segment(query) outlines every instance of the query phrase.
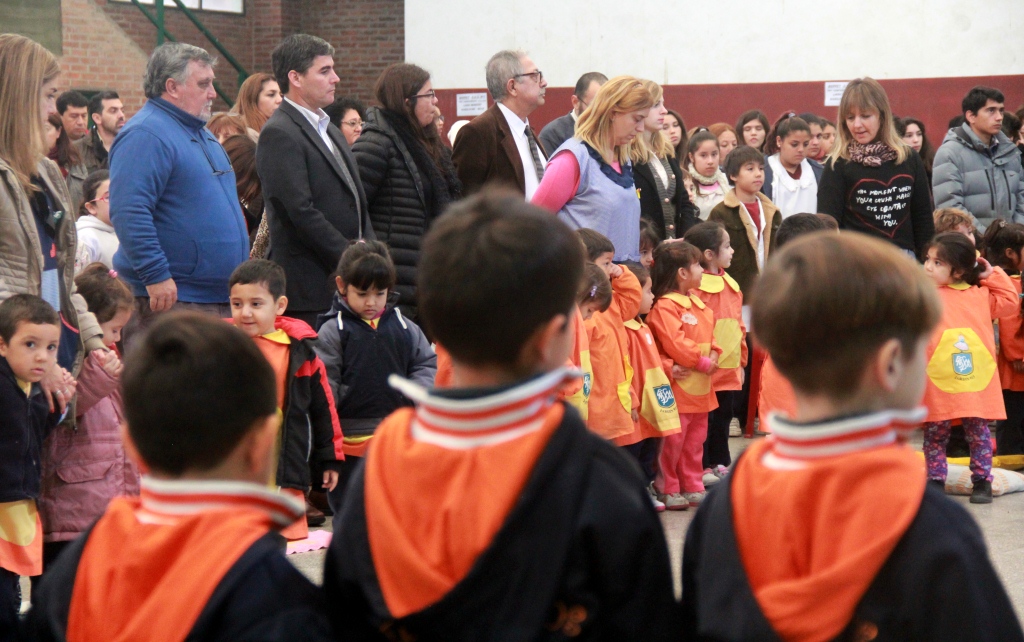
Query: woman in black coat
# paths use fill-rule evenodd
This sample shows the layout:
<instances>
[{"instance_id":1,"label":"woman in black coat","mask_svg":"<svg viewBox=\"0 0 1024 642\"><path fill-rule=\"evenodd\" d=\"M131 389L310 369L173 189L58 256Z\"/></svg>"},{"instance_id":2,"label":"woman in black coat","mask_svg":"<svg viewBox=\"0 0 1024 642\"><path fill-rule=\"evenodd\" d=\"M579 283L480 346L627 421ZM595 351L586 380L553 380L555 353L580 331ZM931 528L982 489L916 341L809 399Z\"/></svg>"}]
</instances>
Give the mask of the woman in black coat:
<instances>
[{"instance_id":1,"label":"woman in black coat","mask_svg":"<svg viewBox=\"0 0 1024 642\"><path fill-rule=\"evenodd\" d=\"M664 120L669 111L664 107L663 90L657 83L648 80L643 82L655 102L645 122L645 128L632 152L634 179L641 205L641 217L649 221L661 239L681 238L687 229L697 223L699 211L691 202L682 180L682 173L672 145L663 131Z\"/></svg>"},{"instance_id":2,"label":"woman in black coat","mask_svg":"<svg viewBox=\"0 0 1024 642\"><path fill-rule=\"evenodd\" d=\"M398 305L409 318L416 319L416 276L422 238L434 219L441 215L448 204L461 196L461 186L456 175L450 152L442 142L434 124L436 99L431 85L429 73L416 65L401 63L389 66L378 79L375 89L376 98L382 106L368 109L362 134L352 147L369 207L369 216L378 240L389 245L398 276L396 290L400 296Z\"/></svg>"}]
</instances>

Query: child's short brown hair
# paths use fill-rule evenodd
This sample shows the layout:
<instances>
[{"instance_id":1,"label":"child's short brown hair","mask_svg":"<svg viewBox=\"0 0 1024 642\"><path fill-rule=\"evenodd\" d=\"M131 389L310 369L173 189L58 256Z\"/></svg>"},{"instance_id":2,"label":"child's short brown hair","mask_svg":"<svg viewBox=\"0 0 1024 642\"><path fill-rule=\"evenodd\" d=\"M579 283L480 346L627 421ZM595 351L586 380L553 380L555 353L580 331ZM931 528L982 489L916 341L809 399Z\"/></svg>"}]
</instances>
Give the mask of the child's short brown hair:
<instances>
[{"instance_id":1,"label":"child's short brown hair","mask_svg":"<svg viewBox=\"0 0 1024 642\"><path fill-rule=\"evenodd\" d=\"M613 243L609 238L597 231L587 228L578 228L576 233L585 247L588 261L593 262L597 260L601 255L609 253L614 254L615 250Z\"/></svg>"},{"instance_id":2,"label":"child's short brown hair","mask_svg":"<svg viewBox=\"0 0 1024 642\"><path fill-rule=\"evenodd\" d=\"M858 392L855 383L862 374L870 358L884 342L894 338L900 341L906 354L914 354L919 339L929 333L940 318L940 306L935 285L925 274L918 264L890 244L858 234L819 232L794 240L769 261L751 296L753 330L756 338L768 351L779 370L800 392L823 395L842 401Z\"/></svg>"},{"instance_id":3,"label":"child's short brown hair","mask_svg":"<svg viewBox=\"0 0 1024 642\"><path fill-rule=\"evenodd\" d=\"M958 208L942 208L936 210L933 215L934 219L935 233L952 232L956 231L956 228L963 226L972 231L974 230L974 223L970 214L963 210Z\"/></svg>"},{"instance_id":4,"label":"child's short brown hair","mask_svg":"<svg viewBox=\"0 0 1024 642\"><path fill-rule=\"evenodd\" d=\"M763 154L755 148L745 145L740 145L733 150L728 156L725 161L725 173L731 185L735 185L735 177L739 175L740 170L748 163L752 162L757 163L763 166L765 163L765 158Z\"/></svg>"},{"instance_id":5,"label":"child's short brown hair","mask_svg":"<svg viewBox=\"0 0 1024 642\"><path fill-rule=\"evenodd\" d=\"M455 205L437 221L424 239L418 278L419 312L426 329L449 351L454 360L471 365L493 365L506 368L519 368L522 349L538 329L557 315L570 315L581 285L585 261L583 244L572 230L545 210L523 202L521 195L486 190Z\"/></svg>"}]
</instances>

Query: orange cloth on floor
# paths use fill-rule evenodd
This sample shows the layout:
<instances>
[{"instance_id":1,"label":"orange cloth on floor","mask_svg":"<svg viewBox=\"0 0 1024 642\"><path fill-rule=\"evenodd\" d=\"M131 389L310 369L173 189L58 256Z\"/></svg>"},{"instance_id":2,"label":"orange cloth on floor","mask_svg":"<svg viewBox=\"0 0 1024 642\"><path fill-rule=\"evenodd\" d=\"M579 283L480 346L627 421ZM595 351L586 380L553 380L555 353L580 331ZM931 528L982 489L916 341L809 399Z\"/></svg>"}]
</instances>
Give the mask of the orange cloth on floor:
<instances>
[{"instance_id":1,"label":"orange cloth on floor","mask_svg":"<svg viewBox=\"0 0 1024 642\"><path fill-rule=\"evenodd\" d=\"M573 352L570 358L571 366L583 372L583 376L567 386L563 391L563 398L578 411L585 422L589 419L589 399L593 384L593 369L590 354L590 343L589 334L578 306L574 306L572 317L572 324L574 336Z\"/></svg>"},{"instance_id":2,"label":"orange cloth on floor","mask_svg":"<svg viewBox=\"0 0 1024 642\"><path fill-rule=\"evenodd\" d=\"M738 547L750 586L765 617L782 639L788 642L822 642L836 638L851 620L854 610L918 512L924 491L925 479L923 461L909 448L894 445L813 461L796 470L774 470L765 465L763 457L773 449L771 438L752 443L735 468L731 484L733 521Z\"/></svg>"},{"instance_id":3,"label":"orange cloth on floor","mask_svg":"<svg viewBox=\"0 0 1024 642\"><path fill-rule=\"evenodd\" d=\"M670 371L672 362L693 371L688 376L679 380L673 380L672 388L680 413L703 413L716 409L718 405L711 377L696 370L701 357L709 356L713 350L721 355L722 350L714 341L715 315L694 292L686 295L675 292L657 298L647 318L647 322L651 329L663 360Z\"/></svg>"},{"instance_id":4,"label":"orange cloth on floor","mask_svg":"<svg viewBox=\"0 0 1024 642\"><path fill-rule=\"evenodd\" d=\"M700 287L695 293L713 312L715 316L714 340L723 350L720 360L719 368L712 376L712 385L716 391L733 391L742 390L742 371L748 361L748 352L746 338L747 330L742 319L743 296L738 283L730 276L723 271L721 275L703 273Z\"/></svg>"},{"instance_id":5,"label":"orange cloth on floor","mask_svg":"<svg viewBox=\"0 0 1024 642\"><path fill-rule=\"evenodd\" d=\"M1024 373L1018 373L1013 369L1012 362L1024 360L1024 336L1021 331L1024 320L1021 315L1018 306L1018 312L1012 316L999 317L999 339L998 370L1002 389L1014 391L1024 391ZM1010 277L1019 297L1022 291L1021 275L1015 275Z\"/></svg>"},{"instance_id":6,"label":"orange cloth on floor","mask_svg":"<svg viewBox=\"0 0 1024 642\"><path fill-rule=\"evenodd\" d=\"M671 372L664 369L664 365L649 327L637 318L624 323L628 344L628 352L634 372L631 387L631 397L633 401L633 409L639 415L633 433L614 439L615 446L624 446L633 444L648 438L658 438L681 432L681 427L676 404L671 389ZM657 377L663 381L651 381L651 377ZM664 390L657 389L664 386Z\"/></svg>"},{"instance_id":7,"label":"orange cloth on floor","mask_svg":"<svg viewBox=\"0 0 1024 642\"><path fill-rule=\"evenodd\" d=\"M993 319L1019 314L1019 297L1012 281L999 267L977 286L955 285L939 287L938 292L943 304L942 317L927 346L927 382L923 404L929 409L928 422L974 417L1000 421L1006 416L997 369L993 325Z\"/></svg>"},{"instance_id":8,"label":"orange cloth on floor","mask_svg":"<svg viewBox=\"0 0 1024 642\"><path fill-rule=\"evenodd\" d=\"M368 538L378 581L389 612L396 619L420 611L440 599L467 575L479 556L491 543L517 501L537 461L564 416L564 406L558 402L547 409L537 430L497 444L463 449L449 449L413 438L414 409L404 408L393 413L376 430L373 449L368 453L365 468L365 501ZM476 431L485 435L509 429L501 426ZM491 413L481 412L477 420L483 423Z\"/></svg>"},{"instance_id":9,"label":"orange cloth on floor","mask_svg":"<svg viewBox=\"0 0 1024 642\"><path fill-rule=\"evenodd\" d=\"M0 567L18 575L27 576L37 576L43 573L43 537L42 526L35 500L25 499L12 502L0 503Z\"/></svg>"},{"instance_id":10,"label":"orange cloth on floor","mask_svg":"<svg viewBox=\"0 0 1024 642\"><path fill-rule=\"evenodd\" d=\"M435 351L437 359L437 370L435 378L435 387L440 388L447 388L453 386L453 373L452 362L450 354L440 343L435 343Z\"/></svg>"},{"instance_id":11,"label":"orange cloth on floor","mask_svg":"<svg viewBox=\"0 0 1024 642\"><path fill-rule=\"evenodd\" d=\"M632 426L630 388L632 377L632 367L629 362L628 343L623 324L625 320L634 318L638 314L643 288L634 274L629 269L623 269L622 273L611 280L613 292L612 302L608 310L594 314L586 324L590 332L590 355L593 372L593 384L590 397L588 427L595 433L607 440L632 433Z\"/></svg>"},{"instance_id":12,"label":"orange cloth on floor","mask_svg":"<svg viewBox=\"0 0 1024 642\"><path fill-rule=\"evenodd\" d=\"M287 386L287 377L290 359L290 339L285 331L280 328L272 332L255 338L256 344L274 370L278 396L277 401L278 408L284 408Z\"/></svg>"},{"instance_id":13,"label":"orange cloth on floor","mask_svg":"<svg viewBox=\"0 0 1024 642\"><path fill-rule=\"evenodd\" d=\"M761 381L758 399L758 407L759 429L763 432L770 432L767 419L770 413L776 412L790 418L795 417L796 407L796 402L792 384L777 370L769 354L764 360L761 371Z\"/></svg>"},{"instance_id":14,"label":"orange cloth on floor","mask_svg":"<svg viewBox=\"0 0 1024 642\"><path fill-rule=\"evenodd\" d=\"M78 642L147 640L153 642L180 642L187 637L214 591L228 571L257 540L280 524L270 515L243 498L218 497L223 503L235 505L181 516L146 512L144 506L146 490L144 485L142 498L115 498L90 533L77 569L68 617L67 642ZM293 520L294 511L277 513ZM209 499L200 495L192 498L201 503Z\"/></svg>"}]
</instances>

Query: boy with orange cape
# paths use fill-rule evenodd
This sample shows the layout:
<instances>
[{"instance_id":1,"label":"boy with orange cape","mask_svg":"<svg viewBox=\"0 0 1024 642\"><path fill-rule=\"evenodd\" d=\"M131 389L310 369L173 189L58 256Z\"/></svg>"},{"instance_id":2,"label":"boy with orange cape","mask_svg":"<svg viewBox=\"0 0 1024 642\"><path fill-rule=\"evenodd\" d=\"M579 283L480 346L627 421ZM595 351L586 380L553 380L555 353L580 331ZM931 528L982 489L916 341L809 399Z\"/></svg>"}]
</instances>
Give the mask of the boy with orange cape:
<instances>
[{"instance_id":1,"label":"boy with orange cape","mask_svg":"<svg viewBox=\"0 0 1024 642\"><path fill-rule=\"evenodd\" d=\"M820 641L833 640L1024 640L1015 612L988 558L980 530L965 510L926 483L924 463L905 441L927 414L919 405L925 389L926 345L941 312L935 287L917 264L890 244L861 235L819 232L795 241L770 260L752 295L752 326L755 334L794 389L798 411L793 418L770 417L772 436L752 444L706 500L688 530L683 559L683 639Z\"/></svg>"},{"instance_id":2,"label":"boy with orange cape","mask_svg":"<svg viewBox=\"0 0 1024 642\"><path fill-rule=\"evenodd\" d=\"M566 638L665 641L679 635L667 551L661 527L637 467L611 444L589 431L575 410L561 400L561 388L578 374L564 367L573 345L572 316L585 262L580 241L562 222L519 198L484 193L452 207L424 239L419 276L419 317L452 356L453 388L428 390L395 376L391 382L417 405L394 413L379 426L362 468L354 474L326 561L324 586L339 640L561 640Z\"/></svg>"},{"instance_id":3,"label":"boy with orange cape","mask_svg":"<svg viewBox=\"0 0 1024 642\"><path fill-rule=\"evenodd\" d=\"M143 640L151 641L332 640L320 592L285 559L280 531L303 515L303 505L268 488L275 462L275 447L280 421L274 372L255 343L239 330L218 319L187 312L163 314L127 354L123 376L126 448L144 473L140 497L115 499L89 531L65 550L32 593L32 605L27 624L30 639L84 642Z\"/></svg>"}]
</instances>

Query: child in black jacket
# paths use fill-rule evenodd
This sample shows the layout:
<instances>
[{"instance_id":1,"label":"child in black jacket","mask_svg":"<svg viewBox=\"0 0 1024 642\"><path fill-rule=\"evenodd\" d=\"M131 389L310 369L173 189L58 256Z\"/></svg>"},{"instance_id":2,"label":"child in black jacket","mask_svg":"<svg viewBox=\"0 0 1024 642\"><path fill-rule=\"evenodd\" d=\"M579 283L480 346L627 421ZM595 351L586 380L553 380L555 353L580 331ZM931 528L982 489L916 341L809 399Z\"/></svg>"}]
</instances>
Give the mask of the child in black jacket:
<instances>
[{"instance_id":1,"label":"child in black jacket","mask_svg":"<svg viewBox=\"0 0 1024 642\"><path fill-rule=\"evenodd\" d=\"M325 518L313 511L304 495L312 488L333 490L337 484L341 462L344 458L341 452L342 435L324 365L315 353L316 333L305 321L283 316L289 302L285 295L286 278L283 268L270 260L254 259L239 265L229 279L230 301L233 324L251 337L274 369L277 388L277 401L283 417L279 440L280 447L275 474L272 480L283 492L306 502L307 516L282 533L289 540L305 539L308 535L308 526L320 526Z\"/></svg>"},{"instance_id":2,"label":"child in black jacket","mask_svg":"<svg viewBox=\"0 0 1024 642\"><path fill-rule=\"evenodd\" d=\"M20 604L19 576L41 575L43 538L36 502L40 492L41 472L41 447L46 435L59 423L60 413L52 410L38 382L55 366L61 330L58 316L52 307L41 298L25 294L10 297L0 305L0 517L3 527L0 537L0 640L12 639L17 627ZM61 396L71 393L59 390Z\"/></svg>"},{"instance_id":3,"label":"child in black jacket","mask_svg":"<svg viewBox=\"0 0 1024 642\"><path fill-rule=\"evenodd\" d=\"M346 430L342 446L347 461L343 465L339 487L331 496L332 506L341 498L348 476L364 455L377 426L386 417L399 408L413 404L387 381L392 374L407 378L428 387L433 386L437 368L435 352L421 329L403 315L396 305L396 271L386 245L378 240L351 244L340 260L336 275L337 292L330 311L320 317L316 350L326 367L328 380L337 403L337 413Z\"/></svg>"}]
</instances>

